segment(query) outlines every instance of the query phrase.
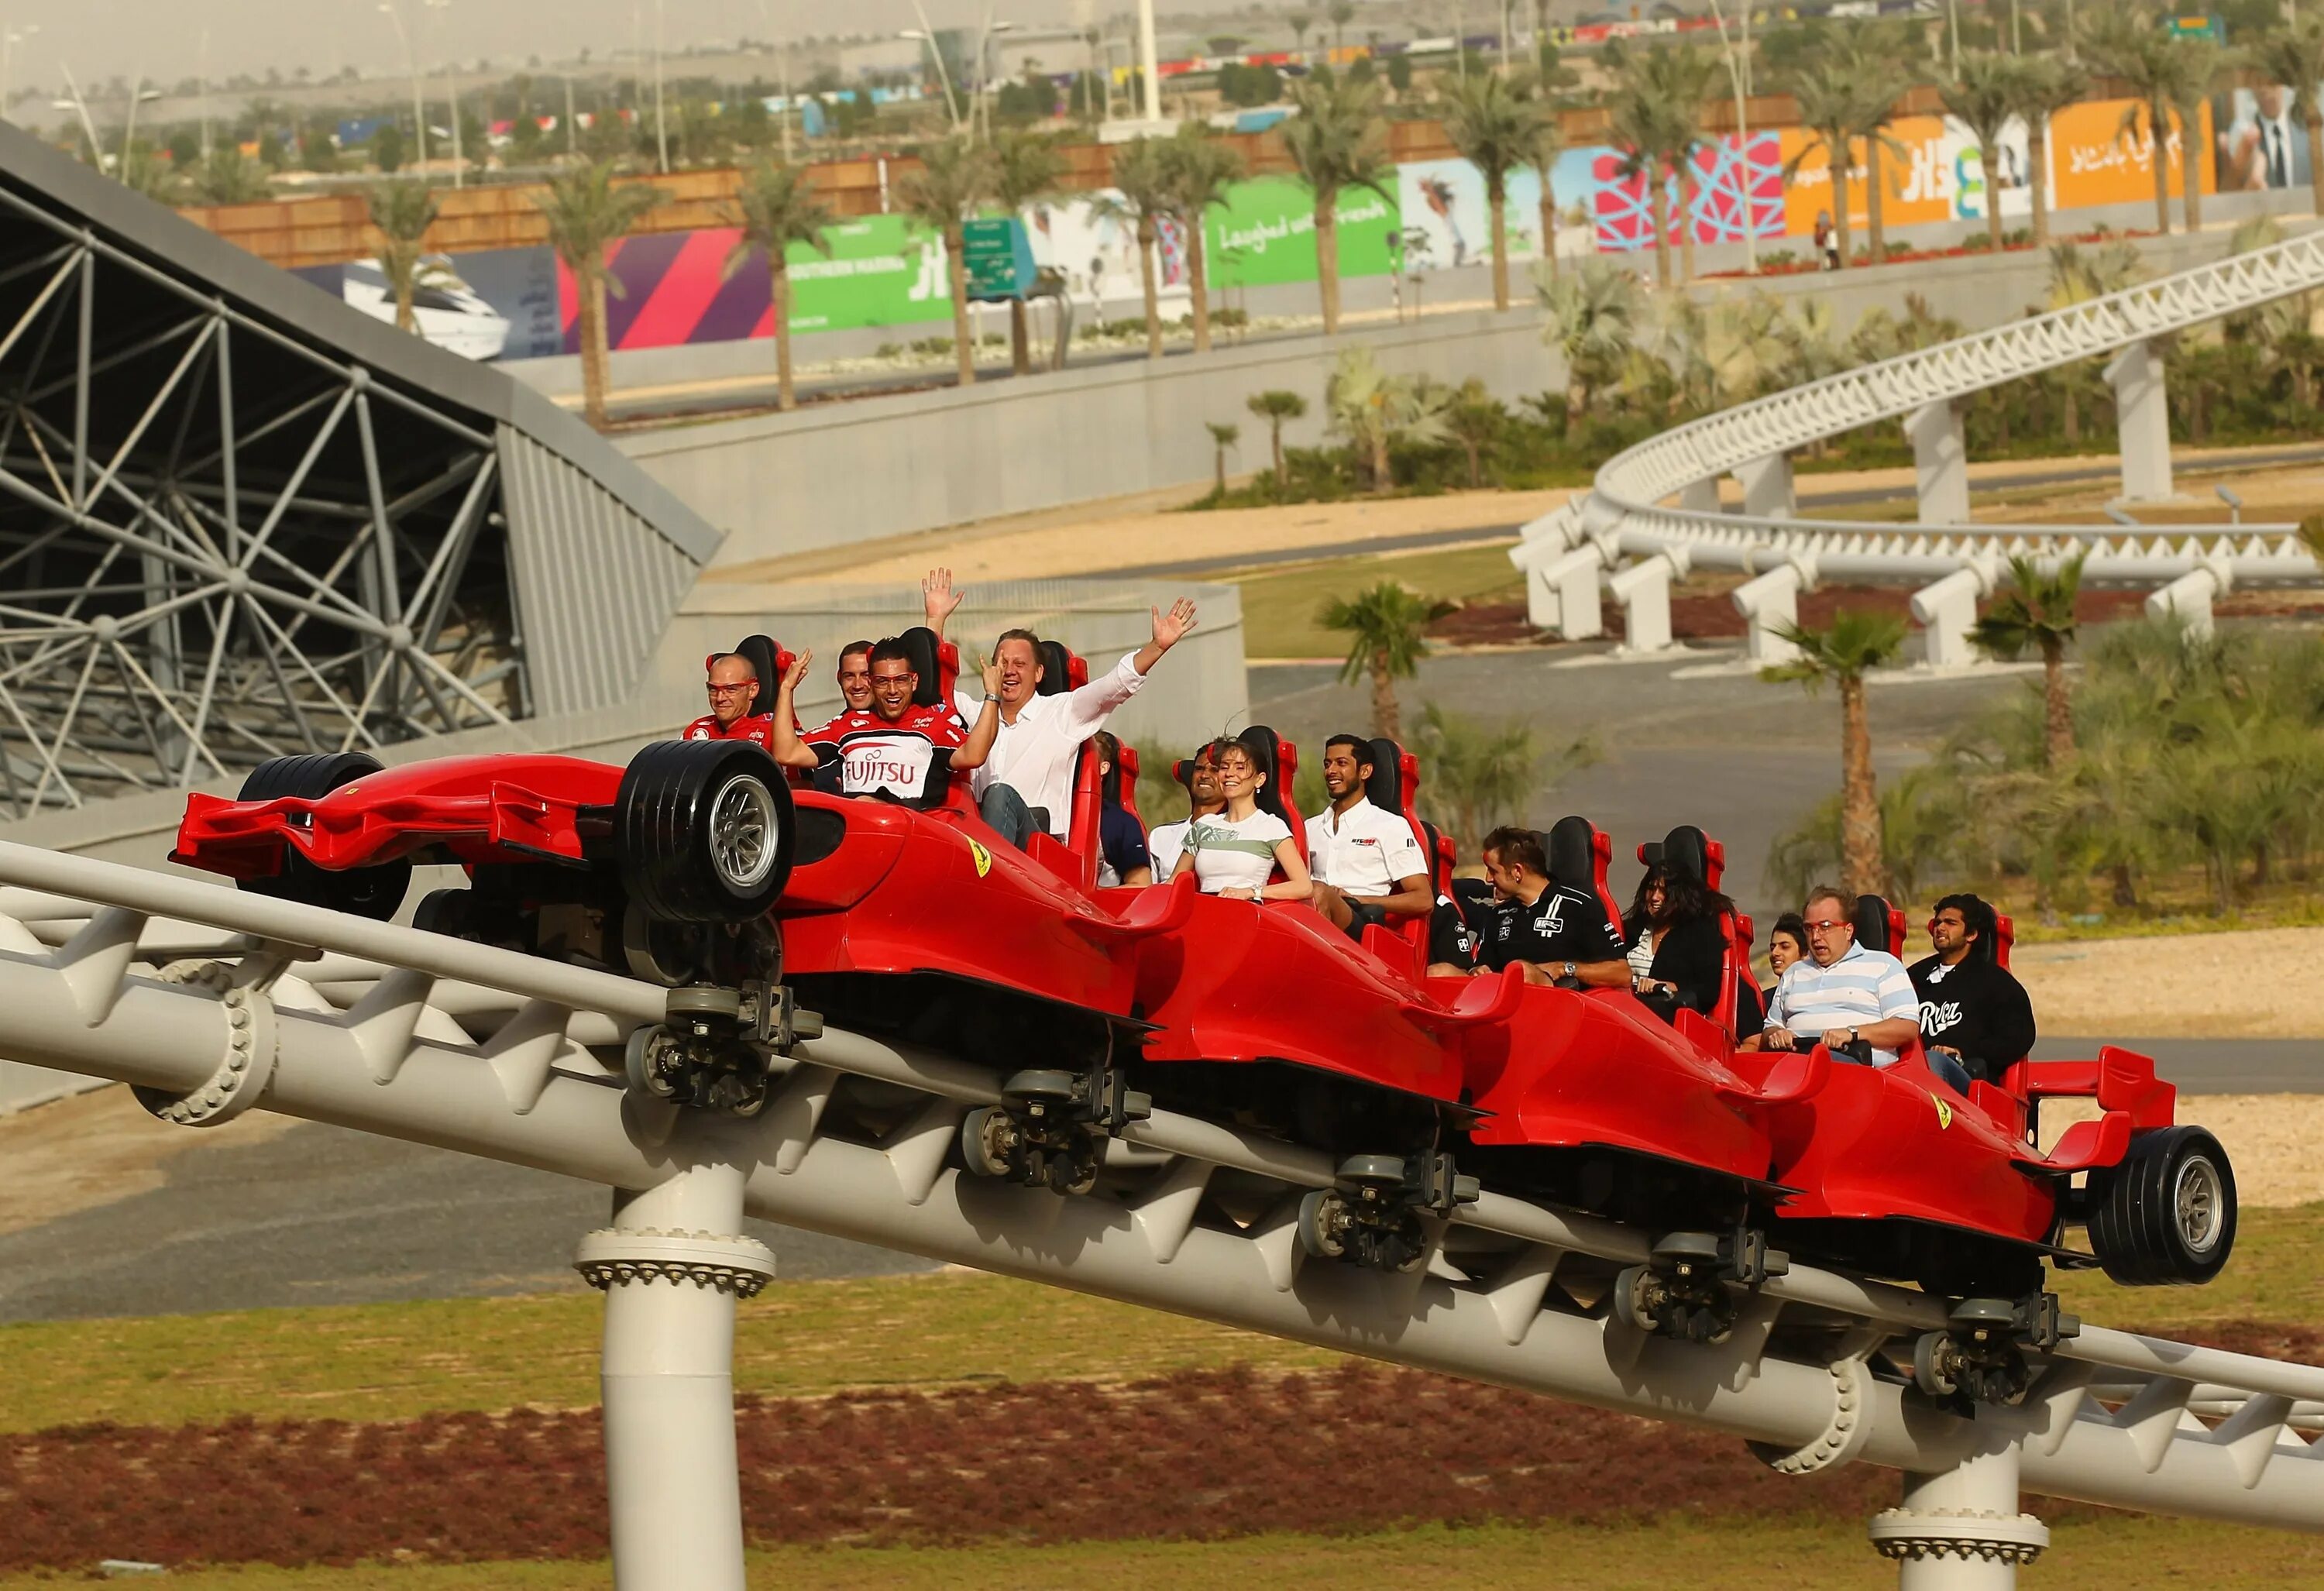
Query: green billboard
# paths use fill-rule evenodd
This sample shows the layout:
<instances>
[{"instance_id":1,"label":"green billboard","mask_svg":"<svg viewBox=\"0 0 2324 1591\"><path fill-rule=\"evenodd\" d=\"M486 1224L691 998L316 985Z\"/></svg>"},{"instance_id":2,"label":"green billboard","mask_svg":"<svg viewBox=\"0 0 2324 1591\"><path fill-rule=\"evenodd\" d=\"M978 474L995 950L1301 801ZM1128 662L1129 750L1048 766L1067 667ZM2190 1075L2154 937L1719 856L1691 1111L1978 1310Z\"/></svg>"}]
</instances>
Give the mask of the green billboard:
<instances>
[{"instance_id":1,"label":"green billboard","mask_svg":"<svg viewBox=\"0 0 2324 1591\"><path fill-rule=\"evenodd\" d=\"M1286 177L1264 177L1230 186L1225 204L1213 207L1206 216L1206 261L1212 285L1220 288L1312 282L1318 279L1312 194L1298 179ZM1389 272L1389 239L1402 228L1397 200L1361 188L1342 191L1335 207L1342 276L1379 276Z\"/></svg>"},{"instance_id":2,"label":"green billboard","mask_svg":"<svg viewBox=\"0 0 2324 1591\"><path fill-rule=\"evenodd\" d=\"M935 234L899 216L874 216L844 220L823 234L832 251L828 257L809 245L795 243L786 251L793 297L792 330L809 332L948 320L952 311L941 244Z\"/></svg>"}]
</instances>

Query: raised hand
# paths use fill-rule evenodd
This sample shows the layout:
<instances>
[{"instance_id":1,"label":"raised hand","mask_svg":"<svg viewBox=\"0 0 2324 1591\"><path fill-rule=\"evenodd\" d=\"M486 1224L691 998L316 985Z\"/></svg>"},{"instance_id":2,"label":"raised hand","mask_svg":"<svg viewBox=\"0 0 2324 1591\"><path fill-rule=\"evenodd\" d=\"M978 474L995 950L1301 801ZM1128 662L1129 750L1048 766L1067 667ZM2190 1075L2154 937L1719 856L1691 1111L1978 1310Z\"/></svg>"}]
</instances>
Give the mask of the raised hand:
<instances>
[{"instance_id":1,"label":"raised hand","mask_svg":"<svg viewBox=\"0 0 2324 1591\"><path fill-rule=\"evenodd\" d=\"M1197 621L1195 606L1190 599L1181 598L1175 602L1167 614L1157 609L1149 609L1152 619L1152 639L1155 647L1166 650L1176 644L1194 628Z\"/></svg>"},{"instance_id":2,"label":"raised hand","mask_svg":"<svg viewBox=\"0 0 2324 1591\"><path fill-rule=\"evenodd\" d=\"M947 621L964 601L964 593L955 591L952 571L947 567L939 567L931 570L923 579L924 612L928 625L941 634Z\"/></svg>"},{"instance_id":3,"label":"raised hand","mask_svg":"<svg viewBox=\"0 0 2324 1591\"><path fill-rule=\"evenodd\" d=\"M805 678L813 657L812 649L808 649L797 655L788 669L785 671L779 687L785 692L794 692Z\"/></svg>"},{"instance_id":4,"label":"raised hand","mask_svg":"<svg viewBox=\"0 0 2324 1591\"><path fill-rule=\"evenodd\" d=\"M1000 693L1001 678L1001 668L998 660L996 648L995 654L980 661L979 667L983 684L983 693L988 697L997 697Z\"/></svg>"}]
</instances>

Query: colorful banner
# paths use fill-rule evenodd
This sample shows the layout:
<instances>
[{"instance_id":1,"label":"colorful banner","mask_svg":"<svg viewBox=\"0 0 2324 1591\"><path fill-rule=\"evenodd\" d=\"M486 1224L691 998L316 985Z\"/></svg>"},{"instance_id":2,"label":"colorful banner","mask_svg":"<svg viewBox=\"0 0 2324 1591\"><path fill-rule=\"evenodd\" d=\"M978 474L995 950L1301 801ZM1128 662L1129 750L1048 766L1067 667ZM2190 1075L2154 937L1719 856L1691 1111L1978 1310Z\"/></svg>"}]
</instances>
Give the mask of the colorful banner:
<instances>
[{"instance_id":1,"label":"colorful banner","mask_svg":"<svg viewBox=\"0 0 2324 1591\"><path fill-rule=\"evenodd\" d=\"M2049 141L2052 194L2061 207L2153 202L2154 142L2141 114L2139 133L2126 135L2122 132L2126 115L2135 101L2085 102L2070 107L2052 118ZM2168 192L2176 198L2183 192L2182 139L2176 117L2171 123L2164 152Z\"/></svg>"},{"instance_id":2,"label":"colorful banner","mask_svg":"<svg viewBox=\"0 0 2324 1591\"><path fill-rule=\"evenodd\" d=\"M1205 217L1206 259L1212 287L1220 289L1316 280L1317 268L1314 232L1314 198L1295 178L1266 177L1231 185L1225 206L1213 207ZM1397 202L1364 188L1342 191L1335 206L1341 273L1343 277L1384 276L1389 270L1390 245L1403 225Z\"/></svg>"},{"instance_id":3,"label":"colorful banner","mask_svg":"<svg viewBox=\"0 0 2324 1591\"><path fill-rule=\"evenodd\" d=\"M1109 191L1029 208L1025 216L1035 261L1039 267L1057 272L1074 304L1093 309L1102 318L1143 314L1143 287L1134 219L1119 212L1120 192ZM1155 264L1159 299L1165 314L1173 317L1186 312L1189 301L1186 253L1182 230L1173 222L1158 222Z\"/></svg>"},{"instance_id":4,"label":"colorful banner","mask_svg":"<svg viewBox=\"0 0 2324 1591\"><path fill-rule=\"evenodd\" d=\"M2212 140L2215 190L2222 193L2309 189L2311 185L2310 152L2306 125L2292 90L2279 84L2255 88L2238 88L2213 98L2209 108L2215 134ZM2311 108L2310 118L2320 113Z\"/></svg>"}]
</instances>

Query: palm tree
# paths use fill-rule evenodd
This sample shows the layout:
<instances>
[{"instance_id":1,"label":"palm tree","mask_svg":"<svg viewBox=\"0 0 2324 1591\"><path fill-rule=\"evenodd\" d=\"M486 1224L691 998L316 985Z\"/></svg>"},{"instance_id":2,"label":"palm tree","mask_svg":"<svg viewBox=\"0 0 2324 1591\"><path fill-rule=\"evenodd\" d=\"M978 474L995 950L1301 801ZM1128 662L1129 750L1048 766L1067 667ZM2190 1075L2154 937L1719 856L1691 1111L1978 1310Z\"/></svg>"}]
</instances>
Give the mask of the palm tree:
<instances>
[{"instance_id":1,"label":"palm tree","mask_svg":"<svg viewBox=\"0 0 2324 1591\"><path fill-rule=\"evenodd\" d=\"M2318 115L2313 97L2319 81L2324 81L2324 20L2312 16L2266 34L2248 52L2248 64L2259 70L2264 81L2289 86L2306 130L2311 175L2311 207L2316 215L2324 217L2324 117Z\"/></svg>"},{"instance_id":2,"label":"palm tree","mask_svg":"<svg viewBox=\"0 0 2324 1591\"><path fill-rule=\"evenodd\" d=\"M1417 377L1391 376L1380 369L1369 349L1359 346L1343 350L1326 384L1324 401L1330 431L1348 438L1364 458L1374 492L1385 494L1394 487L1389 452L1391 443L1399 440L1424 445L1442 442L1449 438L1445 414L1450 403L1449 394Z\"/></svg>"},{"instance_id":3,"label":"palm tree","mask_svg":"<svg viewBox=\"0 0 2324 1591\"><path fill-rule=\"evenodd\" d=\"M1556 241L1558 228L1554 178L1554 167L1564 148L1562 122L1554 105L1545 100L1533 124L1523 163L1536 170L1539 179L1538 209L1541 260L1553 280L1558 273Z\"/></svg>"},{"instance_id":4,"label":"palm tree","mask_svg":"<svg viewBox=\"0 0 2324 1591\"><path fill-rule=\"evenodd\" d=\"M965 220L991 196L995 182L991 154L962 136L930 144L922 150L922 169L904 179L899 193L905 212L938 233L946 257L953 312L959 385L967 386L975 381L974 350L968 308L964 231Z\"/></svg>"},{"instance_id":5,"label":"palm tree","mask_svg":"<svg viewBox=\"0 0 2324 1591\"><path fill-rule=\"evenodd\" d=\"M1287 14L1286 21L1294 32L1298 51L1304 54L1307 31L1314 24L1314 14L1305 11L1296 10Z\"/></svg>"},{"instance_id":6,"label":"palm tree","mask_svg":"<svg viewBox=\"0 0 2324 1591\"><path fill-rule=\"evenodd\" d=\"M1702 105L1710 97L1721 68L1713 57L1690 44L1663 47L1652 52L1661 81L1663 150L1664 161L1679 179L1676 214L1681 252L1682 280L1695 279L1695 222L1697 180L1694 156L1706 141L1702 122Z\"/></svg>"},{"instance_id":7,"label":"palm tree","mask_svg":"<svg viewBox=\"0 0 2324 1591\"><path fill-rule=\"evenodd\" d=\"M1864 142L1869 262L1876 265L1885 262L1885 184L1881 162L1884 152L1893 153L1902 161L1909 159L1908 153L1887 131L1894 120L1896 103L1911 85L1898 36L1885 24L1871 24L1848 35L1858 87L1850 135Z\"/></svg>"},{"instance_id":8,"label":"palm tree","mask_svg":"<svg viewBox=\"0 0 2324 1591\"><path fill-rule=\"evenodd\" d=\"M1163 142L1141 136L1114 152L1111 180L1113 192L1102 194L1092 202L1093 214L1132 226L1139 249L1148 358L1158 360L1163 356L1163 342L1154 251L1161 218L1176 216L1177 196L1173 170Z\"/></svg>"},{"instance_id":9,"label":"palm tree","mask_svg":"<svg viewBox=\"0 0 2324 1591\"><path fill-rule=\"evenodd\" d=\"M1446 95L1443 126L1453 149L1478 169L1483 179L1489 220L1494 308L1504 312L1510 307L1506 188L1510 172L1527 162L1536 147L1536 126L1545 118L1542 107L1532 99L1525 87L1499 74L1482 74L1456 84Z\"/></svg>"},{"instance_id":10,"label":"palm tree","mask_svg":"<svg viewBox=\"0 0 2324 1591\"><path fill-rule=\"evenodd\" d=\"M2090 87L2089 74L2079 66L2057 56L2020 56L2021 69L2015 81L2016 111L2024 118L2027 139L2033 243L2036 248L2048 246L2050 227L2046 173L2048 169L2047 150L2050 118L2087 97ZM2318 136L2311 126L2311 142Z\"/></svg>"},{"instance_id":11,"label":"palm tree","mask_svg":"<svg viewBox=\"0 0 2324 1591\"><path fill-rule=\"evenodd\" d=\"M1393 179L1377 85L1318 73L1313 74L1293 92L1296 113L1280 125L1284 143L1293 164L1313 195L1319 286L1324 334L1335 335L1341 318L1336 209L1340 192L1350 188L1367 188L1394 204L1388 184Z\"/></svg>"},{"instance_id":12,"label":"palm tree","mask_svg":"<svg viewBox=\"0 0 2324 1591\"><path fill-rule=\"evenodd\" d=\"M1535 727L1519 719L1485 721L1446 711L1433 700L1424 706L1413 745L1429 771L1420 795L1425 809L1443 828L1463 855L1473 853L1482 836L1502 823L1523 821L1527 808L1573 771L1593 765L1600 755L1597 740L1586 734L1560 748L1545 750Z\"/></svg>"},{"instance_id":13,"label":"palm tree","mask_svg":"<svg viewBox=\"0 0 2324 1591\"><path fill-rule=\"evenodd\" d=\"M2177 41L2181 51L2169 100L2181 131L2182 204L2186 231L2192 235L2202 229L2201 205L2200 157L2198 145L2204 106L2224 65L2222 50L2207 38L2193 37ZM2158 164L2161 161L2161 144L2157 143Z\"/></svg>"},{"instance_id":14,"label":"palm tree","mask_svg":"<svg viewBox=\"0 0 2324 1591\"><path fill-rule=\"evenodd\" d=\"M828 257L832 250L825 230L834 223L833 214L812 192L805 169L769 160L744 170L730 219L741 232L722 269L729 276L758 251L762 252L770 280L778 381L778 409L786 412L796 408L790 325L791 291L788 252L792 244L808 245Z\"/></svg>"},{"instance_id":15,"label":"palm tree","mask_svg":"<svg viewBox=\"0 0 2324 1591\"><path fill-rule=\"evenodd\" d=\"M226 205L255 202L269 198L272 190L265 168L242 155L240 149L229 142L219 145L200 166L194 179L195 193L201 202L209 205Z\"/></svg>"},{"instance_id":16,"label":"palm tree","mask_svg":"<svg viewBox=\"0 0 2324 1591\"><path fill-rule=\"evenodd\" d=\"M392 181L374 187L368 195L369 219L382 237L375 255L393 298L397 329L416 334L419 330L413 308L414 295L423 286L444 274L441 266L429 263L424 253L424 235L438 216L438 207L425 182Z\"/></svg>"},{"instance_id":17,"label":"palm tree","mask_svg":"<svg viewBox=\"0 0 2324 1591\"><path fill-rule=\"evenodd\" d=\"M1643 179L1654 214L1658 283L1672 285L1670 244L1674 225L1668 177L1676 175L1682 188L1680 216L1688 274L1692 276L1692 152L1702 138L1700 106L1709 81L1710 64L1690 47L1630 49L1618 40L1608 46L1601 61L1614 78L1609 133L1620 156L1616 170L1624 179Z\"/></svg>"},{"instance_id":18,"label":"palm tree","mask_svg":"<svg viewBox=\"0 0 2324 1591\"><path fill-rule=\"evenodd\" d=\"M1214 445L1215 494L1222 498L1227 489L1225 460L1228 450L1236 446L1240 437L1240 428L1233 423L1219 422L1204 422Z\"/></svg>"},{"instance_id":19,"label":"palm tree","mask_svg":"<svg viewBox=\"0 0 2324 1591\"><path fill-rule=\"evenodd\" d=\"M1326 8L1326 14L1333 28L1333 48L1335 52L1344 48L1344 27L1355 16L1357 8L1351 0L1332 0Z\"/></svg>"},{"instance_id":20,"label":"palm tree","mask_svg":"<svg viewBox=\"0 0 2324 1591\"><path fill-rule=\"evenodd\" d=\"M1021 131L1006 132L992 144L992 199L1011 217L1052 196L1071 167L1052 137ZM1012 372L1019 377L1031 371L1026 306L1022 296L1010 299Z\"/></svg>"},{"instance_id":21,"label":"palm tree","mask_svg":"<svg viewBox=\"0 0 2324 1591\"><path fill-rule=\"evenodd\" d=\"M607 427L606 396L609 380L605 303L609 292L619 297L625 290L607 271L606 251L667 197L660 189L640 183L614 183L613 165L597 161L553 175L536 202L546 221L549 244L575 277L578 307L585 418L600 431Z\"/></svg>"},{"instance_id":22,"label":"palm tree","mask_svg":"<svg viewBox=\"0 0 2324 1591\"><path fill-rule=\"evenodd\" d=\"M2070 696L2064 673L2064 651L2077 633L2075 610L2084 559L2080 554L2045 572L2034 558L2021 555L2010 559L2012 586L1969 631L1973 645L1993 657L2014 662L2030 648L2040 650L2044 668L2044 764L2052 770L2062 768L2073 755L2075 746Z\"/></svg>"},{"instance_id":23,"label":"palm tree","mask_svg":"<svg viewBox=\"0 0 2324 1591\"><path fill-rule=\"evenodd\" d=\"M1270 390L1252 395L1247 401L1248 411L1269 423L1271 454L1278 496L1287 490L1287 474L1282 442L1282 428L1285 420L1303 418L1308 409L1305 399L1295 391Z\"/></svg>"},{"instance_id":24,"label":"palm tree","mask_svg":"<svg viewBox=\"0 0 2324 1591\"><path fill-rule=\"evenodd\" d=\"M1561 350L1567 366L1566 423L1569 436L1579 428L1594 390L1612 380L1634 346L1638 319L1638 288L1634 276L1602 258L1591 257L1572 275L1541 274L1536 283L1545 311L1544 342Z\"/></svg>"},{"instance_id":25,"label":"palm tree","mask_svg":"<svg viewBox=\"0 0 2324 1591\"><path fill-rule=\"evenodd\" d=\"M1207 217L1210 208L1226 204L1228 188L1245 175L1245 162L1239 152L1199 123L1187 123L1165 144L1164 151L1176 216L1184 232L1194 352L1206 353L1212 346L1210 311L1207 297Z\"/></svg>"},{"instance_id":26,"label":"palm tree","mask_svg":"<svg viewBox=\"0 0 2324 1591\"><path fill-rule=\"evenodd\" d=\"M1400 712L1394 680L1416 676L1417 661L1429 653L1425 627L1451 610L1449 604L1424 597L1399 583L1384 580L1351 599L1328 598L1318 610L1318 622L1325 628L1349 634L1352 641L1340 678L1351 685L1369 675L1372 694L1372 731L1375 736L1401 741Z\"/></svg>"},{"instance_id":27,"label":"palm tree","mask_svg":"<svg viewBox=\"0 0 2324 1591\"><path fill-rule=\"evenodd\" d=\"M2102 72L2123 80L2131 91L2134 102L2126 109L2116 136L2123 143L2140 135L2142 127L2153 144L2152 164L2158 228L2165 235L2170 232L2168 149L2174 106L2181 99L2187 57L2181 53L2184 43L2164 31L2157 15L2126 8L2105 13L2087 32L2087 50Z\"/></svg>"},{"instance_id":28,"label":"palm tree","mask_svg":"<svg viewBox=\"0 0 2324 1591\"><path fill-rule=\"evenodd\" d=\"M1808 58L1786 83L1798 106L1799 123L1808 138L1785 166L1784 179L1793 179L1808 157L1821 151L1826 159L1832 198L1831 208L1841 266L1846 267L1851 260L1849 185L1853 161L1853 141L1859 115L1858 82L1852 66L1839 55L1820 52Z\"/></svg>"},{"instance_id":29,"label":"palm tree","mask_svg":"<svg viewBox=\"0 0 2324 1591\"><path fill-rule=\"evenodd\" d=\"M1499 437L1507 411L1487 393L1481 382L1472 377L1457 389L1444 411L1444 428L1453 441L1462 447L1466 460L1468 486L1472 490L1481 489L1481 458Z\"/></svg>"},{"instance_id":30,"label":"palm tree","mask_svg":"<svg viewBox=\"0 0 2324 1591\"><path fill-rule=\"evenodd\" d=\"M1906 628L1903 617L1840 609L1827 630L1811 630L1796 625L1778 625L1776 633L1800 649L1796 661L1763 670L1761 676L1770 682L1798 681L1813 693L1828 679L1837 684L1841 707L1842 791L1842 889L1850 896L1881 891L1884 880L1882 825L1866 699L1866 677L1871 670L1892 663L1902 648Z\"/></svg>"},{"instance_id":31,"label":"palm tree","mask_svg":"<svg viewBox=\"0 0 2324 1591\"><path fill-rule=\"evenodd\" d=\"M2051 271L2047 307L2054 310L2109 295L2135 284L2144 275L2143 262L2135 245L2118 243L2086 251L2073 242L2052 245L2050 251ZM2056 374L2062 401L2061 428L2064 442L2072 446L2080 443L2078 389L2088 362L2061 366Z\"/></svg>"},{"instance_id":32,"label":"palm tree","mask_svg":"<svg viewBox=\"0 0 2324 1591\"><path fill-rule=\"evenodd\" d=\"M2018 83L2023 71L2022 59L1997 51L1970 51L1961 58L1958 81L1939 84L1939 96L1947 112L1969 127L1978 143L1989 252L2000 252L2004 246L1997 155L2005 124L2017 112L2023 95Z\"/></svg>"}]
</instances>

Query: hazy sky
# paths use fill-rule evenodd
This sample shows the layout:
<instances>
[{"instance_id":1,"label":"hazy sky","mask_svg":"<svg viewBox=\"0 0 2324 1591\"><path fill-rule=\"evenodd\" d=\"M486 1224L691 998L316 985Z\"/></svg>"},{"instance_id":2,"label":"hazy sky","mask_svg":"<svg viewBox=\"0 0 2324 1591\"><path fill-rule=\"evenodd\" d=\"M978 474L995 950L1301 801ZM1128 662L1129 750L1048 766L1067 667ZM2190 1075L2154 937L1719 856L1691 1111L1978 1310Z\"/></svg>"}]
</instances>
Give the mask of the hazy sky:
<instances>
[{"instance_id":1,"label":"hazy sky","mask_svg":"<svg viewBox=\"0 0 2324 1591\"><path fill-rule=\"evenodd\" d=\"M325 77L351 63L370 76L403 70L403 52L378 0L0 0L0 26L20 32L35 23L41 31L15 46L10 71L14 84L58 85L60 61L84 82L134 73L169 83L195 72L207 31L208 70L215 76L307 67ZM571 58L586 44L596 59L628 51L637 25L650 47L655 23L655 0L452 0L440 9L427 9L424 0L396 0L408 26L421 17L423 65L452 55L469 64L481 56L515 66L534 53L548 60ZM663 26L669 49L752 37L887 32L915 25L911 0L662 0ZM1027 23L1064 23L1093 9L1102 14L1123 9L1122 0L921 0L936 26L978 25L990 4L999 17ZM1166 13L1232 9L1236 0L1164 0Z\"/></svg>"}]
</instances>

